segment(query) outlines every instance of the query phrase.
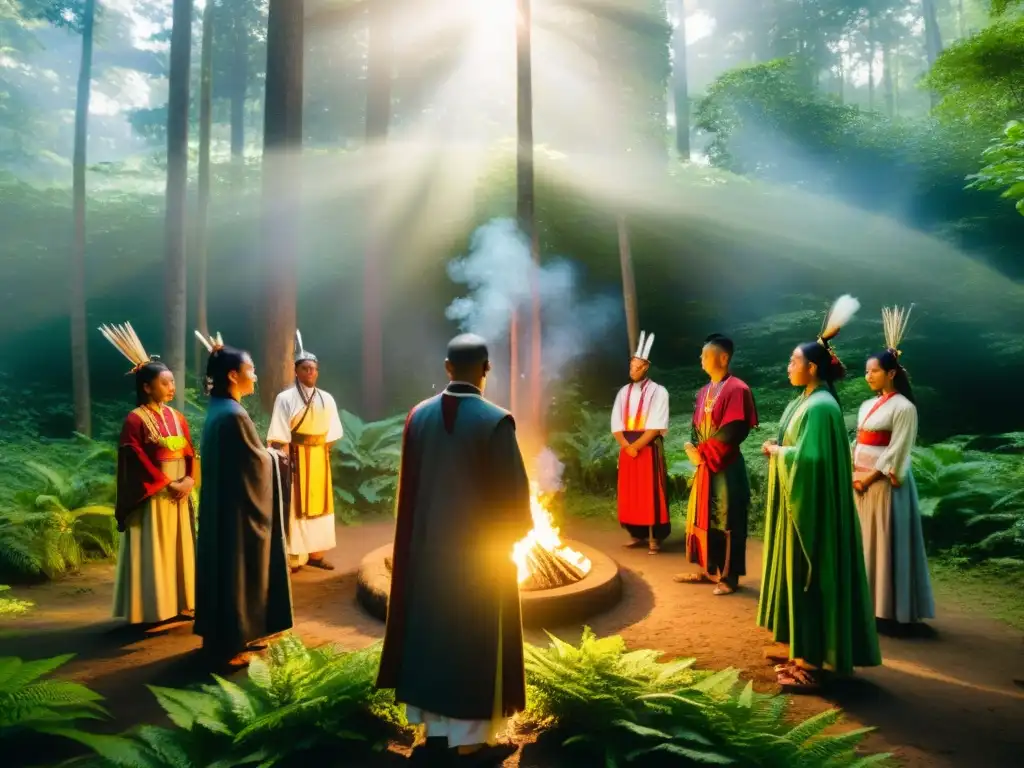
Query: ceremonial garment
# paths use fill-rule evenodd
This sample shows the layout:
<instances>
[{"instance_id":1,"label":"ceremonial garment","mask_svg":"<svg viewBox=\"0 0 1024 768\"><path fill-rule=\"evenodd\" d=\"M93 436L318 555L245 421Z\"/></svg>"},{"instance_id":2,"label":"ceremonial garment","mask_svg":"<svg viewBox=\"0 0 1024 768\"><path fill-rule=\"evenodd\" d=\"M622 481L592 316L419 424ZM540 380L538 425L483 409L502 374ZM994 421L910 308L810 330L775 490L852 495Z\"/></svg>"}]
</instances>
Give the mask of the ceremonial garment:
<instances>
[{"instance_id":1,"label":"ceremonial garment","mask_svg":"<svg viewBox=\"0 0 1024 768\"><path fill-rule=\"evenodd\" d=\"M920 505L911 465L911 453L917 434L917 410L912 402L899 393L892 393L864 402L859 410L857 438L853 448L854 478L862 478L877 470L883 477L871 484L864 493L855 495L862 533L868 583L873 597L875 617L907 623L934 617L934 603L924 542Z\"/></svg>"},{"instance_id":2,"label":"ceremonial garment","mask_svg":"<svg viewBox=\"0 0 1024 768\"><path fill-rule=\"evenodd\" d=\"M180 500L173 498L168 487L170 483L194 476L195 456L186 421L182 414L167 406L139 406L125 420L119 440L115 516L121 533L115 582L113 615L133 623L154 623L169 619L195 608L195 519L190 496Z\"/></svg>"},{"instance_id":3,"label":"ceremonial garment","mask_svg":"<svg viewBox=\"0 0 1024 768\"><path fill-rule=\"evenodd\" d=\"M686 548L689 561L700 564L704 572L731 581L745 574L745 555L750 499L750 490L746 467L739 447L758 422L753 396L746 384L728 373L720 382L709 382L697 394L692 422L692 441L701 459L696 468L688 502Z\"/></svg>"},{"instance_id":4,"label":"ceremonial garment","mask_svg":"<svg viewBox=\"0 0 1024 768\"><path fill-rule=\"evenodd\" d=\"M620 449L618 464L618 520L634 539L663 541L671 532L667 495L667 472L662 441L669 428L669 395L664 387L648 379L624 386L617 395L611 414L611 430L613 434L621 433L630 445L640 439L647 430L656 430L661 433L640 450L635 458L630 456L624 448Z\"/></svg>"},{"instance_id":5,"label":"ceremonial garment","mask_svg":"<svg viewBox=\"0 0 1024 768\"><path fill-rule=\"evenodd\" d=\"M853 497L851 459L842 412L834 397L822 387L807 396L801 395L787 407L780 423L778 452L772 455L769 467L762 586L758 608L758 624L771 630L776 641L789 644L790 657L846 674L855 667L880 665L881 661L873 611L865 573L860 528Z\"/></svg>"},{"instance_id":6,"label":"ceremonial garment","mask_svg":"<svg viewBox=\"0 0 1024 768\"><path fill-rule=\"evenodd\" d=\"M197 555L195 632L203 637L204 647L228 657L243 651L248 643L286 630L293 626L290 578L284 539L284 501L278 460L263 444L250 417L235 399L211 396L201 444L204 467L200 496Z\"/></svg>"},{"instance_id":7,"label":"ceremonial garment","mask_svg":"<svg viewBox=\"0 0 1024 768\"><path fill-rule=\"evenodd\" d=\"M343 430L335 400L328 392L298 384L277 395L267 438L269 443L288 452L291 466L291 490L287 519L287 549L290 556L298 556L333 549L336 543L335 533L334 500L330 459L330 445L343 437Z\"/></svg>"},{"instance_id":8,"label":"ceremonial garment","mask_svg":"<svg viewBox=\"0 0 1024 768\"><path fill-rule=\"evenodd\" d=\"M441 394L419 404L408 414L403 435L391 586L385 637L377 686L395 689L395 700L405 704L408 722L425 724L428 737L446 736L451 747L491 741L505 719L526 707L522 625L516 567L511 558L513 544L528 533L532 525L529 482L516 438L514 423L509 413L482 398L480 391L468 384L453 383Z\"/></svg>"}]
</instances>

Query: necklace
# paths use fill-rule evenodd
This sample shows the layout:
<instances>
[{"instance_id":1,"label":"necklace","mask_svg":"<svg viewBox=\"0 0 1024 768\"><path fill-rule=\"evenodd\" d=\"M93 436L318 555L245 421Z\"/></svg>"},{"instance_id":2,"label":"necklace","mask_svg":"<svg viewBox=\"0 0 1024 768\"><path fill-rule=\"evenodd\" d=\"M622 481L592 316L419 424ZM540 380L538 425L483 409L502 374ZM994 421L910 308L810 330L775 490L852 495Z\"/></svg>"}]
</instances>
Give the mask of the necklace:
<instances>
[{"instance_id":1,"label":"necklace","mask_svg":"<svg viewBox=\"0 0 1024 768\"><path fill-rule=\"evenodd\" d=\"M717 385L712 384L705 397L704 406L704 410L705 414L710 415L725 383L725 379L717 383Z\"/></svg>"}]
</instances>

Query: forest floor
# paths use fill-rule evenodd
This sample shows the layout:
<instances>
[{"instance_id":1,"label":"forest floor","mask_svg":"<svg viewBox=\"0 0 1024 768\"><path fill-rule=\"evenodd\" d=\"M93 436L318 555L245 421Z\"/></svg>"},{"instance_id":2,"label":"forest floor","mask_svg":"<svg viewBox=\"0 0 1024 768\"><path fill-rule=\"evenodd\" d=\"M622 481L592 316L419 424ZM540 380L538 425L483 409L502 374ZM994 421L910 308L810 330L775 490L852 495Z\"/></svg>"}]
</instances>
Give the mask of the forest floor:
<instances>
[{"instance_id":1,"label":"forest floor","mask_svg":"<svg viewBox=\"0 0 1024 768\"><path fill-rule=\"evenodd\" d=\"M1000 768L1017 764L1024 748L1024 690L1013 683L1024 676L1024 638L1019 630L986 615L940 579L937 590L939 616L913 637L882 637L883 667L865 670L819 695L794 697L792 713L805 717L835 704L846 710L848 726L878 726L864 746L874 751L892 751L905 766ZM11 590L13 595L34 601L36 607L0 633L0 656L45 657L65 653L77 654L61 674L91 686L105 696L114 721L102 724L102 730L114 733L139 722L164 722L163 714L144 684L180 686L205 678L197 653L199 642L188 623L171 624L146 632L120 627L109 618L113 587L113 565L99 564L61 581ZM762 655L771 638L755 624L761 543L749 542L747 567L750 574L734 596L714 597L709 587L675 584L672 575L686 568L681 553L670 546L658 557L622 548L623 532L606 521L568 520L563 533L610 554L622 567L623 599L616 608L589 621L597 635L621 634L632 648L657 648L669 657L692 656L702 668L736 667L762 691L774 689L774 674ZM377 522L339 527L334 573L305 569L294 576L295 630L308 645L331 642L350 648L362 647L382 637L384 625L366 615L355 602L355 571L363 555L391 539L393 522ZM508 768L550 768L551 752L517 735L518 752L503 763ZM578 641L581 626L549 628L565 640ZM398 746L374 765L403 764ZM526 633L532 643L547 644L542 633Z\"/></svg>"}]
</instances>

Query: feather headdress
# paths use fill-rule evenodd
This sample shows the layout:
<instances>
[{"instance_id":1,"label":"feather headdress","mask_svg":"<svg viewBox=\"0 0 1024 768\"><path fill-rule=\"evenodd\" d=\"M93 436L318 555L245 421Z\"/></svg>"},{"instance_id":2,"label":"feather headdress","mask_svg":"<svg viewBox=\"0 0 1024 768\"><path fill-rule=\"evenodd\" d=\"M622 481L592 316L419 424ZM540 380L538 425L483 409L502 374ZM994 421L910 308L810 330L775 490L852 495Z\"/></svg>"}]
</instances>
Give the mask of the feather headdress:
<instances>
[{"instance_id":1,"label":"feather headdress","mask_svg":"<svg viewBox=\"0 0 1024 768\"><path fill-rule=\"evenodd\" d=\"M294 361L296 365L305 361L318 362L317 356L304 348L302 336L300 330L296 328L296 347Z\"/></svg>"},{"instance_id":2,"label":"feather headdress","mask_svg":"<svg viewBox=\"0 0 1024 768\"><path fill-rule=\"evenodd\" d=\"M212 354L225 346L225 345L220 332L217 332L216 336L204 336L199 330L195 330L194 333L197 339L200 341L210 354Z\"/></svg>"},{"instance_id":3,"label":"feather headdress","mask_svg":"<svg viewBox=\"0 0 1024 768\"><path fill-rule=\"evenodd\" d=\"M849 294L843 294L832 306L823 325L823 329L817 340L830 354L833 363L841 363L831 345L831 340L835 338L843 327L852 319L860 308L860 302Z\"/></svg>"},{"instance_id":4,"label":"feather headdress","mask_svg":"<svg viewBox=\"0 0 1024 768\"><path fill-rule=\"evenodd\" d=\"M133 367L127 374L134 374L148 363L158 359L158 356L150 356L146 351L130 323L119 325L101 325L98 329L105 338L127 359L132 363Z\"/></svg>"},{"instance_id":5,"label":"feather headdress","mask_svg":"<svg viewBox=\"0 0 1024 768\"><path fill-rule=\"evenodd\" d=\"M907 309L896 306L882 308L883 327L886 349L894 354L898 360L901 355L900 345L904 337L908 326L910 315L914 306L912 303Z\"/></svg>"},{"instance_id":6,"label":"feather headdress","mask_svg":"<svg viewBox=\"0 0 1024 768\"><path fill-rule=\"evenodd\" d=\"M650 354L653 343L655 337L653 333L648 334L641 330L638 345L634 357L649 363Z\"/></svg>"}]
</instances>

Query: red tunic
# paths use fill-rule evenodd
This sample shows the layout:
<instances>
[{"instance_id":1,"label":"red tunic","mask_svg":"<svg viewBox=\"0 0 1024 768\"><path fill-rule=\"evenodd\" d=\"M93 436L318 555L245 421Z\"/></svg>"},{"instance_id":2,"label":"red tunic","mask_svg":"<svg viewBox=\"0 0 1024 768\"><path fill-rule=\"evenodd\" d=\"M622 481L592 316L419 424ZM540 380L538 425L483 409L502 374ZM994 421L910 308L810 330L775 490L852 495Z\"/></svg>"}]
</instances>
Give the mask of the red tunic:
<instances>
[{"instance_id":1,"label":"red tunic","mask_svg":"<svg viewBox=\"0 0 1024 768\"><path fill-rule=\"evenodd\" d=\"M123 532L129 514L172 482L183 478L168 478L161 469L162 462L185 458L185 476L193 477L195 456L187 423L182 414L167 406L162 406L160 414L145 405L132 411L125 420L119 440L115 515L119 530ZM186 445L180 450L173 450L165 443L167 437L183 437Z\"/></svg>"},{"instance_id":2,"label":"red tunic","mask_svg":"<svg viewBox=\"0 0 1024 768\"><path fill-rule=\"evenodd\" d=\"M620 450L618 466L618 480L617 495L619 524L625 526L666 526L669 522L669 512L666 492L667 474L662 445L664 440L659 436L642 448L635 457L631 457L624 448ZM630 401L630 391L624 397L622 406L625 411L622 421L626 428L622 435L630 445L636 441L646 432L646 417L650 404L645 386L641 385L641 395L634 414L628 413ZM655 538L663 538L666 532L659 536L655 531Z\"/></svg>"},{"instance_id":3,"label":"red tunic","mask_svg":"<svg viewBox=\"0 0 1024 768\"><path fill-rule=\"evenodd\" d=\"M717 437L726 426L739 422L746 426L743 436L758 425L758 418L752 393L744 382L731 375L724 379L712 405L710 414L706 414L706 405L713 383L709 382L697 394L692 423L698 442L696 449L702 461L696 468L691 493L695 496L693 525L687 532L687 551L691 561L708 568L709 532L713 527L711 517L711 475L724 471L740 457L740 442L728 442Z\"/></svg>"}]
</instances>

